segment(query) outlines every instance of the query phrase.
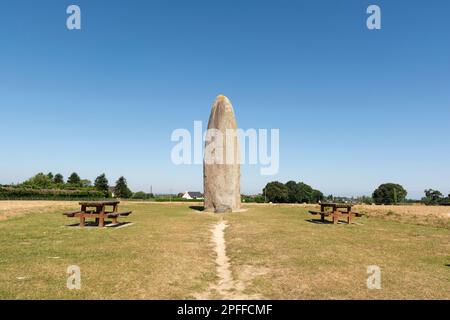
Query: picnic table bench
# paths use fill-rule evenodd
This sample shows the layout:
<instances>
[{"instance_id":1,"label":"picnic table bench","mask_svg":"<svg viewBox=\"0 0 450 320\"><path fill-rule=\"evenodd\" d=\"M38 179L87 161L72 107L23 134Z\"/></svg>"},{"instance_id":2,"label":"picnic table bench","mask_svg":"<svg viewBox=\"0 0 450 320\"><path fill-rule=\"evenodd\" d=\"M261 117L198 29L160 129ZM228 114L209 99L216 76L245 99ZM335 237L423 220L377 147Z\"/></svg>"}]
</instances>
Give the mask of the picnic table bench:
<instances>
[{"instance_id":1,"label":"picnic table bench","mask_svg":"<svg viewBox=\"0 0 450 320\"><path fill-rule=\"evenodd\" d=\"M333 223L336 224L338 223L341 216L347 216L347 223L351 225L353 217L361 217L363 214L356 212L352 211L352 204L325 203L320 203L320 211L311 210L308 212L314 215L321 215L321 221L325 223L325 217L332 216ZM326 210L330 208L332 210Z\"/></svg>"},{"instance_id":2,"label":"picnic table bench","mask_svg":"<svg viewBox=\"0 0 450 320\"><path fill-rule=\"evenodd\" d=\"M109 201L85 201L79 202L81 207L80 211L68 212L62 214L71 218L80 218L80 227L84 227L86 218L94 218L99 227L104 227L105 221L106 218L110 218L114 224L118 224L118 216L128 216L133 212L131 211L118 212L118 208L121 201L114 200ZM111 211L107 211L107 207L112 207Z\"/></svg>"}]
</instances>

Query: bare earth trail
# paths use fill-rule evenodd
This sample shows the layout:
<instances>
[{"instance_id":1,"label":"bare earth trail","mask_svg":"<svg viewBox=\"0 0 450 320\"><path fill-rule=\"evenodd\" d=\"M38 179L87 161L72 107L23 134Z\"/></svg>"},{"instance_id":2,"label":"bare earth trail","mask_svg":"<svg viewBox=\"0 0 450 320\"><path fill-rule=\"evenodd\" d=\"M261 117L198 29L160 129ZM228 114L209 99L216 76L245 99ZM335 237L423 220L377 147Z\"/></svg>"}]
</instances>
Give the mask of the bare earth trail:
<instances>
[{"instance_id":1,"label":"bare earth trail","mask_svg":"<svg viewBox=\"0 0 450 320\"><path fill-rule=\"evenodd\" d=\"M249 295L244 292L246 287L245 282L252 279L249 275L245 276L246 271L240 279L234 280L231 270L231 265L229 259L226 254L225 230L228 226L226 221L222 220L212 227L212 241L214 245L214 249L216 254L217 275L219 279L217 283L210 285L207 291L195 296L199 300L210 299L241 300L262 299L261 295Z\"/></svg>"}]
</instances>

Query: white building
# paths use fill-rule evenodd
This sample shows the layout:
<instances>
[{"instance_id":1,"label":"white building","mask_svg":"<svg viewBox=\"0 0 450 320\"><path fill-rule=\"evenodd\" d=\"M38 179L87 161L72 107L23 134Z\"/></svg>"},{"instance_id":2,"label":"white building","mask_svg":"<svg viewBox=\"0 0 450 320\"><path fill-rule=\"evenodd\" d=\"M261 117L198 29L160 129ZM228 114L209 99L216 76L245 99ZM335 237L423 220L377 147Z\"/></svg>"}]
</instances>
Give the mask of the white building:
<instances>
[{"instance_id":1,"label":"white building","mask_svg":"<svg viewBox=\"0 0 450 320\"><path fill-rule=\"evenodd\" d=\"M194 199L199 200L203 200L203 194L199 192L190 192L186 191L183 195L182 197L183 199L192 200Z\"/></svg>"}]
</instances>

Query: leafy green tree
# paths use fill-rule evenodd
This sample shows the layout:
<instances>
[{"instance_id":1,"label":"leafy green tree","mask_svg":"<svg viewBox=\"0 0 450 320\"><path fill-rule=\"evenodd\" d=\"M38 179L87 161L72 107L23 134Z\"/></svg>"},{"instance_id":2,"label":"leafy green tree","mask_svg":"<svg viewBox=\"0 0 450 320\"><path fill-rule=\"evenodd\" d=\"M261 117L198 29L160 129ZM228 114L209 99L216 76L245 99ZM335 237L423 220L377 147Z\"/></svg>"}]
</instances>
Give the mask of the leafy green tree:
<instances>
[{"instance_id":1,"label":"leafy green tree","mask_svg":"<svg viewBox=\"0 0 450 320\"><path fill-rule=\"evenodd\" d=\"M78 174L74 172L69 177L67 181L67 183L75 186L81 186L81 180Z\"/></svg>"},{"instance_id":2,"label":"leafy green tree","mask_svg":"<svg viewBox=\"0 0 450 320\"><path fill-rule=\"evenodd\" d=\"M39 188L44 189L51 188L53 181L46 174L42 173L38 173L33 177L24 182L23 185L34 188Z\"/></svg>"},{"instance_id":3,"label":"leafy green tree","mask_svg":"<svg viewBox=\"0 0 450 320\"><path fill-rule=\"evenodd\" d=\"M53 183L56 184L64 184L64 179L62 175L58 173L59 174L56 174L53 178Z\"/></svg>"},{"instance_id":4,"label":"leafy green tree","mask_svg":"<svg viewBox=\"0 0 450 320\"><path fill-rule=\"evenodd\" d=\"M310 186L302 182L299 182L298 185L298 202L301 203L308 203L312 202L314 189Z\"/></svg>"},{"instance_id":5,"label":"leafy green tree","mask_svg":"<svg viewBox=\"0 0 450 320\"><path fill-rule=\"evenodd\" d=\"M425 204L430 205L436 205L442 202L443 202L444 198L442 193L440 191L431 189L428 189L423 192L425 192L425 196L422 200Z\"/></svg>"},{"instance_id":6,"label":"leafy green tree","mask_svg":"<svg viewBox=\"0 0 450 320\"><path fill-rule=\"evenodd\" d=\"M387 183L379 186L373 193L373 199L376 204L384 204L388 205L393 204L397 204L405 201L406 199L407 192L401 185L392 183Z\"/></svg>"},{"instance_id":7,"label":"leafy green tree","mask_svg":"<svg viewBox=\"0 0 450 320\"><path fill-rule=\"evenodd\" d=\"M94 184L94 185L96 189L97 190L105 193L105 196L108 196L109 192L109 182L107 179L105 174L102 174L96 178Z\"/></svg>"},{"instance_id":8,"label":"leafy green tree","mask_svg":"<svg viewBox=\"0 0 450 320\"><path fill-rule=\"evenodd\" d=\"M118 198L125 198L123 199L130 198L132 195L132 193L130 189L128 188L126 179L122 176L116 181L116 185L114 189L115 195Z\"/></svg>"},{"instance_id":9,"label":"leafy green tree","mask_svg":"<svg viewBox=\"0 0 450 320\"><path fill-rule=\"evenodd\" d=\"M318 202L323 200L324 199L324 195L321 191L317 190L313 190L312 195L311 202L314 203L318 203Z\"/></svg>"},{"instance_id":10,"label":"leafy green tree","mask_svg":"<svg viewBox=\"0 0 450 320\"><path fill-rule=\"evenodd\" d=\"M268 201L275 203L284 203L288 202L289 198L289 191L285 184L281 183L282 182L274 181L276 182L271 182L267 184L263 191Z\"/></svg>"},{"instance_id":11,"label":"leafy green tree","mask_svg":"<svg viewBox=\"0 0 450 320\"><path fill-rule=\"evenodd\" d=\"M49 172L47 175L47 177L51 180L53 180L54 176L52 172Z\"/></svg>"},{"instance_id":12,"label":"leafy green tree","mask_svg":"<svg viewBox=\"0 0 450 320\"><path fill-rule=\"evenodd\" d=\"M288 181L285 185L287 187L288 191L288 202L291 203L298 203L299 201L299 196L300 190L299 186L296 182L291 180L292 181Z\"/></svg>"}]
</instances>

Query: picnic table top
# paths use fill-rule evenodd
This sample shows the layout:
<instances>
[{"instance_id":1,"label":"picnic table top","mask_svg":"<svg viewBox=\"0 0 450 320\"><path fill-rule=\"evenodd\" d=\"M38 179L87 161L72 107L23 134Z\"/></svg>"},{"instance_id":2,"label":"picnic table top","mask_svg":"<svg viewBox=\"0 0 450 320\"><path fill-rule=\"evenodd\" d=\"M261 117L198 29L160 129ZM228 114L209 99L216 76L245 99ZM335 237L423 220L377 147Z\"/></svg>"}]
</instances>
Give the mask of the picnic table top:
<instances>
[{"instance_id":1,"label":"picnic table top","mask_svg":"<svg viewBox=\"0 0 450 320\"><path fill-rule=\"evenodd\" d=\"M101 206L112 205L116 205L120 203L120 201L116 200L109 200L107 201L83 201L79 202L80 205L85 206Z\"/></svg>"},{"instance_id":2,"label":"picnic table top","mask_svg":"<svg viewBox=\"0 0 450 320\"><path fill-rule=\"evenodd\" d=\"M336 203L322 203L319 205L327 207L346 208L351 207L354 205L352 204Z\"/></svg>"}]
</instances>

